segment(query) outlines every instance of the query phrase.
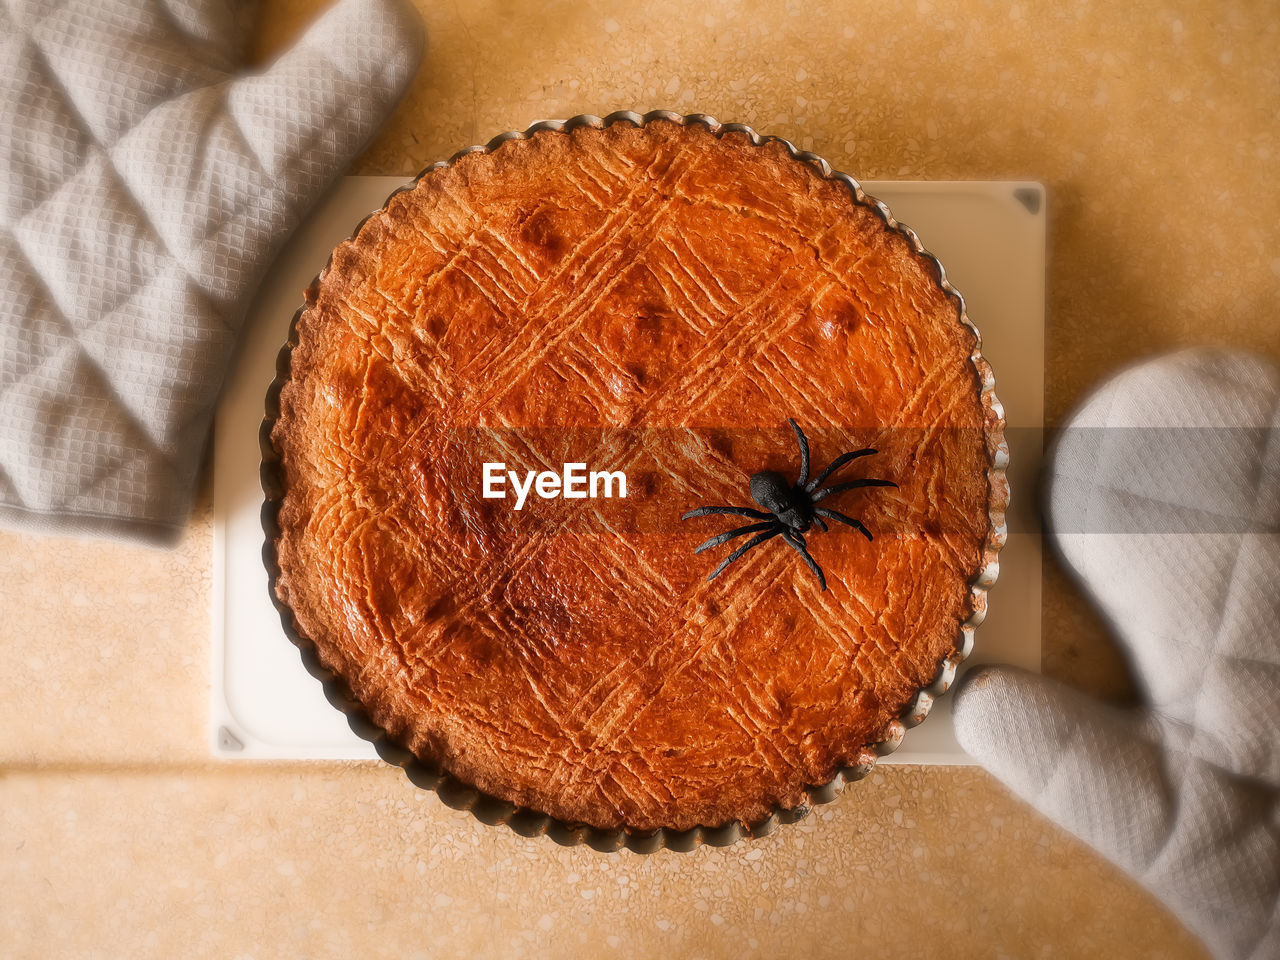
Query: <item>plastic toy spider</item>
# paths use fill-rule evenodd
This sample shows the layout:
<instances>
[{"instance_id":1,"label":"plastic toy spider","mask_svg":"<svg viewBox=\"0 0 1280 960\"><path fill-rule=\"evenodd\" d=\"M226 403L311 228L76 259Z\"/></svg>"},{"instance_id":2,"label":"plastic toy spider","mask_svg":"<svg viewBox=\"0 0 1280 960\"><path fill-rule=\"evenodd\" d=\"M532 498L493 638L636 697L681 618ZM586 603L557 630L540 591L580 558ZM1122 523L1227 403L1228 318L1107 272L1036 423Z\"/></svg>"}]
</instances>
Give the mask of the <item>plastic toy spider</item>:
<instances>
[{"instance_id":1,"label":"plastic toy spider","mask_svg":"<svg viewBox=\"0 0 1280 960\"><path fill-rule=\"evenodd\" d=\"M874 448L866 448L841 454L812 480L808 478L810 454L807 438L794 419L788 419L797 437L801 460L798 479L793 486L777 471L762 471L751 476L749 489L753 500L768 512L749 508L726 506L705 506L690 511L682 516L682 520L717 514L744 516L764 521L734 529L710 538L695 548L696 554L751 533L757 534L732 551L706 579L711 581L749 550L779 535L798 552L816 576L824 592L827 588L825 577L819 565L808 552L804 534L813 524L826 533L828 529L824 518L853 527L871 541L873 535L860 521L832 509L816 506L819 502L832 495L851 489L876 486L897 487L896 483L887 480L867 478L845 482L815 490L833 473L852 460L877 453Z\"/></svg>"}]
</instances>

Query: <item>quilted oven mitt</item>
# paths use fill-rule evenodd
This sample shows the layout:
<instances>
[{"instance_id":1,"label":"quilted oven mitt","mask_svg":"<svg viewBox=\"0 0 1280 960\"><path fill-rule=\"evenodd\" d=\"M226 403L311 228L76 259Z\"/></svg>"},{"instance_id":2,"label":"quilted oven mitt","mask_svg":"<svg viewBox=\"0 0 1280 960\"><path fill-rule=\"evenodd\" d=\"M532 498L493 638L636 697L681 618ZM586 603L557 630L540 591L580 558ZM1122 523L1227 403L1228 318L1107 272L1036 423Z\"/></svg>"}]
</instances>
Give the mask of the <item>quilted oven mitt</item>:
<instances>
[{"instance_id":1,"label":"quilted oven mitt","mask_svg":"<svg viewBox=\"0 0 1280 960\"><path fill-rule=\"evenodd\" d=\"M1064 559L1094 596L1131 658L1148 705L1132 712L1101 705L1055 683L1011 669L991 668L975 673L960 688L954 710L960 743L1013 791L1126 870L1160 898L1219 958L1280 958L1280 517L1280 372L1253 357L1219 350L1174 354L1123 373L1092 396L1062 433L1047 468L1049 526Z\"/></svg>"},{"instance_id":2,"label":"quilted oven mitt","mask_svg":"<svg viewBox=\"0 0 1280 960\"><path fill-rule=\"evenodd\" d=\"M186 519L216 397L249 299L278 246L327 184L369 139L406 87L421 55L421 24L393 0L341 0L264 73L239 72L256 5L238 0L8 0L0 6L0 520L13 525L164 541L175 537Z\"/></svg>"}]
</instances>

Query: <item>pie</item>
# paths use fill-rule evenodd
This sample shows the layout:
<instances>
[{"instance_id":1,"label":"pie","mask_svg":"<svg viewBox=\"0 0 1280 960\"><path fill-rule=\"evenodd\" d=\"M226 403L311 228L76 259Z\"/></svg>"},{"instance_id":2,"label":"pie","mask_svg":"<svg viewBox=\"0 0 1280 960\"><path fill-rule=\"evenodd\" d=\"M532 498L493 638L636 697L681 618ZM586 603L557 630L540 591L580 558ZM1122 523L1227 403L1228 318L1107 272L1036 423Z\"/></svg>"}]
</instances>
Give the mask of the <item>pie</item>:
<instances>
[{"instance_id":1,"label":"pie","mask_svg":"<svg viewBox=\"0 0 1280 960\"><path fill-rule=\"evenodd\" d=\"M757 823L775 811L804 806L809 790L874 761L878 745L895 742L918 694L956 663L981 616L1004 526L1003 419L976 333L934 260L854 185L784 143L704 120L653 117L548 125L432 167L336 249L296 319L269 438L279 482L272 542L274 589L296 632L390 741L483 793L573 825L640 831ZM727 516L680 518L703 504L753 507L747 479L765 468L795 478L799 457L790 418L810 437L814 472L841 452L874 447L832 479L885 478L898 486L851 489L824 502L863 523L874 539L840 524L807 533L807 548L830 584L825 593L797 551L779 537L750 549L712 581L707 576L740 540L697 554L697 544L749 521ZM575 464L626 476L627 494L595 497L484 496L484 464L501 464L518 477Z\"/></svg>"}]
</instances>

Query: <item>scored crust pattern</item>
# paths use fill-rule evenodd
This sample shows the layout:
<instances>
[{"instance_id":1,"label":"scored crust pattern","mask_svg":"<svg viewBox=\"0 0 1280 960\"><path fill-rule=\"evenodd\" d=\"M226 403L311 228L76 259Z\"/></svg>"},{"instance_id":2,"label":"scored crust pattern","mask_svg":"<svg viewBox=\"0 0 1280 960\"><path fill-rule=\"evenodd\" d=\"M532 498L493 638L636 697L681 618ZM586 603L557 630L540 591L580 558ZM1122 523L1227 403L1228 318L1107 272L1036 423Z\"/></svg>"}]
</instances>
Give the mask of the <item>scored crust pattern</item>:
<instances>
[{"instance_id":1,"label":"scored crust pattern","mask_svg":"<svg viewBox=\"0 0 1280 960\"><path fill-rule=\"evenodd\" d=\"M658 831L761 822L777 809L801 808L816 786L871 767L876 746L897 743L901 715L928 711L927 685L944 690L981 614L1003 528L1002 423L975 335L936 266L871 203L853 204L847 185L744 130L653 120L545 130L430 170L339 247L300 312L269 441L284 496L273 498L275 590L294 627L389 740L504 802L603 830ZM683 510L705 503L747 504L746 476L763 466L794 471L788 416L796 416L814 439L818 462L852 446L879 446L874 474L898 480L900 491L839 501L880 535L873 545L831 533L810 538L834 590L819 595L791 550L757 548L713 583L691 546L726 527L678 523ZM531 501L524 516L479 496L480 463L489 459L541 470L574 460L626 472L635 487L627 501Z\"/></svg>"}]
</instances>

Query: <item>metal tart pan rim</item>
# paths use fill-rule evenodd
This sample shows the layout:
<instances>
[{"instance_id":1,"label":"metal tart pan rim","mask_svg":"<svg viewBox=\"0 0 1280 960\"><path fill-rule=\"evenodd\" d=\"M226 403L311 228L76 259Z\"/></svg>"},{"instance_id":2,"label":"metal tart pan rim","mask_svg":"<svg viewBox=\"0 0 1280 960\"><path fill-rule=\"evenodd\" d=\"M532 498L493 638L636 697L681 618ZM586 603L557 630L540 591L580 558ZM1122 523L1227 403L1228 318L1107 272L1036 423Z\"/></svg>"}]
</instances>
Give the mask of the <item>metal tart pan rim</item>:
<instances>
[{"instance_id":1,"label":"metal tart pan rim","mask_svg":"<svg viewBox=\"0 0 1280 960\"><path fill-rule=\"evenodd\" d=\"M869 775L878 759L898 749L906 730L925 720L935 700L952 686L958 665L972 653L975 631L986 616L987 593L999 574L998 554L1008 537L1005 516L1009 494L1006 473L1010 455L1003 433L1004 417L990 365L981 354L981 335L967 314L963 297L951 284L940 261L926 250L913 230L895 219L886 204L866 193L855 178L834 170L826 160L779 137L762 135L743 123L722 123L707 115L656 110L643 114L620 110L605 117L583 114L564 121L539 121L523 131L507 131L482 144L463 148L447 160L434 163L388 196L382 206L358 222L348 239L354 239L369 219L383 211L394 197L413 188L424 177L471 154L493 152L510 140L522 140L544 131L567 133L579 127L603 128L619 122L642 126L653 121L703 126L719 138L728 133L743 133L754 146L780 143L794 159L815 167L823 177L845 184L855 204L872 208L890 229L906 237L914 251L936 266L939 286L958 303L960 321L974 332L975 345L970 358L979 377L981 404L995 419L985 432L988 456L988 528L979 569L969 582L971 613L959 626L955 650L940 661L934 677L882 731L881 738L864 746L853 763L841 768L829 782L806 787L804 801L794 807L777 807L760 820L678 829L601 828L569 821L489 795L391 741L352 695L345 681L321 664L315 644L302 633L291 610L277 595L278 564L275 540L279 537L278 510L284 494L281 459L270 438L280 413L280 391L291 374L291 354L298 341L297 321L315 298L320 282L332 265L332 255L312 281L290 323L288 338L277 355L276 374L266 394L266 412L258 434L261 453L260 479L264 495L261 519L264 532L263 560L268 574L270 599L280 615L284 632L299 650L306 670L322 683L327 700L345 714L354 733L371 743L384 762L402 768L410 781L421 788L433 790L448 807L468 811L486 825L504 824L522 837L547 836L562 846L587 845L603 853L625 849L644 854L666 849L684 853L702 846L727 846L740 840L768 836L781 824L794 823L806 817L814 806L834 801L846 785Z\"/></svg>"}]
</instances>

